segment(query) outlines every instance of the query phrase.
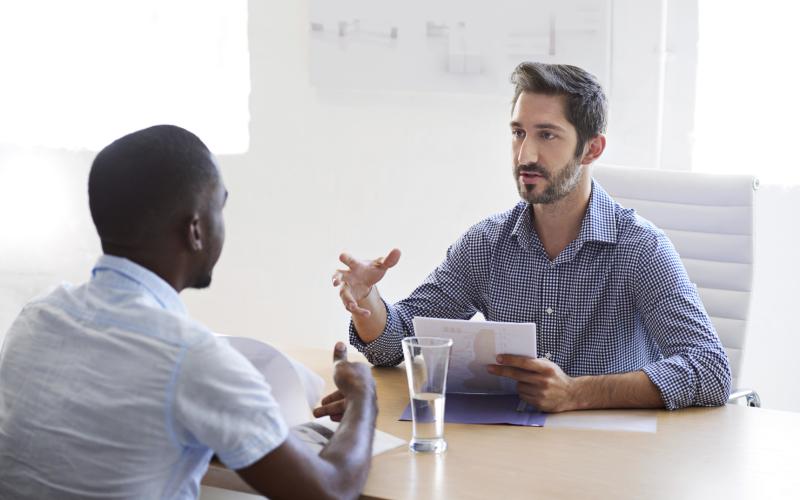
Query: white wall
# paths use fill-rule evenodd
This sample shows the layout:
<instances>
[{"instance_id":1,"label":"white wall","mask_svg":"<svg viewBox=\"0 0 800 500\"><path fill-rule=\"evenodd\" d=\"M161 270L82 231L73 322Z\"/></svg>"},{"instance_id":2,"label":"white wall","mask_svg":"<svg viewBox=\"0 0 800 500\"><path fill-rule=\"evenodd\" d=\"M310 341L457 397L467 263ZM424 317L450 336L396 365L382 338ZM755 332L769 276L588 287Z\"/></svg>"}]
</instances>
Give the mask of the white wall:
<instances>
[{"instance_id":1,"label":"white wall","mask_svg":"<svg viewBox=\"0 0 800 500\"><path fill-rule=\"evenodd\" d=\"M471 95L321 92L308 85L307 2L250 2L251 98L251 148L247 154L220 158L230 197L226 211L227 241L211 289L183 294L192 314L219 332L255 337L284 345L329 346L346 335L347 316L329 282L340 252L345 249L364 257L375 257L397 245L405 255L380 288L388 299L401 299L441 260L448 245L469 225L517 202L510 170L508 134L509 99ZM687 168L691 125L695 56L696 4L689 0L672 0L664 10L660 2L614 1L610 141L604 161L646 167ZM79 282L85 279L99 251L88 210L84 185L93 153L0 148L0 226L7 230L0 244L0 331L5 331L17 309L31 296L64 279ZM754 354L745 358L744 379L759 387L767 407L800 410L796 389L785 381L790 352L766 348L792 339L791 304L800 270L792 258L791 246L779 246L783 219L763 215L757 224L762 240L757 251L757 292L753 307L753 329L760 340L750 342ZM763 189L758 198L767 200L764 213L786 213L797 205L797 190ZM657 96L663 92L668 104L659 111Z\"/></svg>"},{"instance_id":2,"label":"white wall","mask_svg":"<svg viewBox=\"0 0 800 500\"><path fill-rule=\"evenodd\" d=\"M224 159L224 173L231 195L227 212L229 240L211 292L188 292L187 299L200 318L219 330L282 342L328 345L345 335L347 319L329 282L342 249L366 257L375 257L398 245L404 252L401 262L380 287L390 300L403 297L441 260L448 245L466 228L491 213L507 209L517 201L510 169L508 133L509 98L451 94L321 91L308 85L307 8L304 3L251 3L251 40L253 83L251 152L244 157ZM607 161L653 167L660 161L653 154L658 137L657 109L658 77L630 78L631 68L643 68L658 75L661 20L660 4L617 0L614 9L613 85L610 90L612 117Z\"/></svg>"}]
</instances>

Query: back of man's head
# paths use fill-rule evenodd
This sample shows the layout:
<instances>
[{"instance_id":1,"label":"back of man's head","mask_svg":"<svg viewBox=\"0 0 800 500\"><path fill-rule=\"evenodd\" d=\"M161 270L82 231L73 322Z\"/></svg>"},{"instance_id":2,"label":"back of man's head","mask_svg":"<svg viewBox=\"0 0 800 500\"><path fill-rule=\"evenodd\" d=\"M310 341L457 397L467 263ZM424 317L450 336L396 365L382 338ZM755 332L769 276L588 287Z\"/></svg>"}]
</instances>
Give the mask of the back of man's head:
<instances>
[{"instance_id":1,"label":"back of man's head","mask_svg":"<svg viewBox=\"0 0 800 500\"><path fill-rule=\"evenodd\" d=\"M108 248L147 249L156 246L191 213L204 203L209 189L218 179L218 171L210 152L203 142L193 133L174 125L158 125L131 133L116 140L102 150L92 163L88 188L91 214L104 250L108 252Z\"/></svg>"}]
</instances>

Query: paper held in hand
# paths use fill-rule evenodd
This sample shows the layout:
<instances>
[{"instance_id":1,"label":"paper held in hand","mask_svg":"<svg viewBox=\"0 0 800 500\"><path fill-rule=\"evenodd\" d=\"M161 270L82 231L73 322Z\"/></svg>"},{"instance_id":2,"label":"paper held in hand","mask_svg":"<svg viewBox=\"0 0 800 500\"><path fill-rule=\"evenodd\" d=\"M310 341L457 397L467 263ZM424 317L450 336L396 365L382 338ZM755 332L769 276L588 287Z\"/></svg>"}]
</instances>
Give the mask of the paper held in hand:
<instances>
[{"instance_id":1,"label":"paper held in hand","mask_svg":"<svg viewBox=\"0 0 800 500\"><path fill-rule=\"evenodd\" d=\"M418 317L413 318L415 335L419 337L434 337L453 338L453 343L447 380L447 393L490 394L516 394L516 381L506 378L487 373L487 365L496 363L496 355L501 354L515 354L535 358L537 354L536 339L536 325L532 323L514 323L473 321Z\"/></svg>"},{"instance_id":2,"label":"paper held in hand","mask_svg":"<svg viewBox=\"0 0 800 500\"><path fill-rule=\"evenodd\" d=\"M304 365L284 354L269 344L250 338L219 335L251 362L256 369L261 372L271 388L273 398L278 402L285 421L294 435L318 452L322 450L329 441L339 424L331 421L329 417L313 418L312 409L319 401L325 384L323 379ZM376 429L373 444L373 456L404 444L406 441Z\"/></svg>"}]
</instances>

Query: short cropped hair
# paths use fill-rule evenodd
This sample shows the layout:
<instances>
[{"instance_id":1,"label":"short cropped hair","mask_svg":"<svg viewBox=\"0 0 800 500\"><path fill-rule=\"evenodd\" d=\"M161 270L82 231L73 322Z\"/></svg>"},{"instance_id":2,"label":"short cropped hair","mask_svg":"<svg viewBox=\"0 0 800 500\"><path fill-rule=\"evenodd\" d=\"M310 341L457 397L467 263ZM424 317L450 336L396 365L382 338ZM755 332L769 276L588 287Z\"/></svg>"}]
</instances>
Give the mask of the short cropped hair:
<instances>
[{"instance_id":1,"label":"short cropped hair","mask_svg":"<svg viewBox=\"0 0 800 500\"><path fill-rule=\"evenodd\" d=\"M157 125L123 136L101 150L93 161L89 177L88 190L91 215L104 247L108 243L127 245L148 245L164 235L166 230L181 217L195 209L220 174L206 145L195 134L174 125Z\"/></svg>"},{"instance_id":2,"label":"short cropped hair","mask_svg":"<svg viewBox=\"0 0 800 500\"><path fill-rule=\"evenodd\" d=\"M576 66L557 64L548 64L536 62L523 62L517 66L511 75L511 82L516 86L512 105L512 112L521 93L526 92L566 96L566 118L576 129L578 140L575 155L581 156L586 141L606 131L607 121L607 98L600 84L592 74Z\"/></svg>"}]
</instances>

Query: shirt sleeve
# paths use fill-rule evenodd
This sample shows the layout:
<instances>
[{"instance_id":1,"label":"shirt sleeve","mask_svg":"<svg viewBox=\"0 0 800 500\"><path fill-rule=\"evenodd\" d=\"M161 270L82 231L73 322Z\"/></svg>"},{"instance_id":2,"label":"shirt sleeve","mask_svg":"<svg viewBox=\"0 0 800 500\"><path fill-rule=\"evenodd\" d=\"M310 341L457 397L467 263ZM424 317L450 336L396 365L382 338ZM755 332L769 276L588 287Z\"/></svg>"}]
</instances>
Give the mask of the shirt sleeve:
<instances>
[{"instance_id":1,"label":"shirt sleeve","mask_svg":"<svg viewBox=\"0 0 800 500\"><path fill-rule=\"evenodd\" d=\"M481 308L482 299L473 278L473 263L471 252L480 251L476 242L480 236L477 232L477 227L474 227L448 248L445 259L409 297L395 304L389 304L384 301L387 313L387 322L384 330L380 336L370 343L363 342L358 335L353 322L350 322L349 335L351 344L364 354L372 364L380 366L395 366L403 360L401 341L404 337L414 335L412 319L417 316L456 319L469 319Z\"/></svg>"},{"instance_id":2,"label":"shirt sleeve","mask_svg":"<svg viewBox=\"0 0 800 500\"><path fill-rule=\"evenodd\" d=\"M213 450L219 458L228 468L236 470L250 465L272 451L285 441L288 434L288 428L273 397L269 386L262 376L243 355L211 335L199 344L187 349L176 371L173 420L175 424L174 435L182 446L194 446L203 445Z\"/></svg>"},{"instance_id":3,"label":"shirt sleeve","mask_svg":"<svg viewBox=\"0 0 800 500\"><path fill-rule=\"evenodd\" d=\"M690 406L716 406L725 404L729 396L731 387L731 373L727 357L711 322L703 306L695 285L690 280L676 251L666 236L661 232L649 250L642 254L636 281L636 295L645 328L654 338L664 358L645 366L643 370L660 391L667 410Z\"/></svg>"}]
</instances>

